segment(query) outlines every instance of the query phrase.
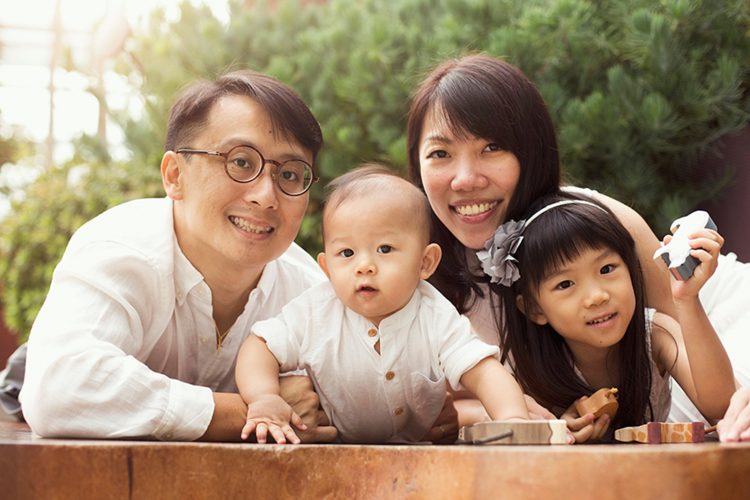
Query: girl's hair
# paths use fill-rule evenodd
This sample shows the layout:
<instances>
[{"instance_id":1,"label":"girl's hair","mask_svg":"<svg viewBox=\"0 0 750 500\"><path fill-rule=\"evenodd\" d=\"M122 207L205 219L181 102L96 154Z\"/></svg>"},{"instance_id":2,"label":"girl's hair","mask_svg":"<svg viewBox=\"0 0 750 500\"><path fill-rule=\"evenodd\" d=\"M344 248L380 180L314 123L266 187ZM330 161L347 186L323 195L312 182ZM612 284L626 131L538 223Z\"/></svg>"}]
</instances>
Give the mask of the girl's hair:
<instances>
[{"instance_id":1,"label":"girl's hair","mask_svg":"<svg viewBox=\"0 0 750 500\"><path fill-rule=\"evenodd\" d=\"M437 67L421 82L413 97L408 117L407 140L410 180L423 190L420 168L419 147L424 122L430 113L439 113L456 136L465 138L468 134L494 142L516 156L521 166L519 181L508 207L507 218L520 218L534 199L558 191L560 183L560 167L554 128L546 106L538 90L518 68L497 58L486 55L471 55L455 60L448 60ZM443 248L443 258L431 281L462 313L469 309L473 295L483 296L467 266L465 248L433 214L433 239Z\"/></svg>"},{"instance_id":2,"label":"girl's hair","mask_svg":"<svg viewBox=\"0 0 750 500\"><path fill-rule=\"evenodd\" d=\"M526 215L530 216L538 210L552 203L565 199L581 199L598 205L594 206L579 203L562 205L543 213L524 229L522 242L516 253L520 277L510 288L492 284L490 288L501 296L506 318L506 325L501 336L504 349L503 357L509 360L523 389L545 407L565 410L581 395L589 395L599 388L587 385L575 374L572 354L564 340L549 324L541 326L534 323L516 307L516 297L521 294L527 311L538 308L538 290L541 283L551 272L590 249L611 249L619 255L627 266L635 295L635 311L622 340L610 352L609 360L616 361L619 368L618 392L619 410L610 428L642 424L647 411L653 415L649 400L652 375L646 333L643 277L634 242L628 231L606 207L587 197L565 193L540 199Z\"/></svg>"}]
</instances>

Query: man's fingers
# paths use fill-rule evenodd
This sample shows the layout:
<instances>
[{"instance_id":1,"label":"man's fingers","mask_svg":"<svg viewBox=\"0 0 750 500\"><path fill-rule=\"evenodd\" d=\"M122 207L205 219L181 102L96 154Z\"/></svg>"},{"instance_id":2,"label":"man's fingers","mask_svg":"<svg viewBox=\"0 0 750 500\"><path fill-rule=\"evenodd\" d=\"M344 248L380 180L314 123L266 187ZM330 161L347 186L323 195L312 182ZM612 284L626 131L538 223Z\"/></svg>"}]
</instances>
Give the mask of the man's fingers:
<instances>
[{"instance_id":1,"label":"man's fingers","mask_svg":"<svg viewBox=\"0 0 750 500\"><path fill-rule=\"evenodd\" d=\"M329 443L334 441L337 437L338 433L335 427L331 426L319 426L311 435L312 440L306 440L306 442L325 443Z\"/></svg>"},{"instance_id":2,"label":"man's fingers","mask_svg":"<svg viewBox=\"0 0 750 500\"><path fill-rule=\"evenodd\" d=\"M320 427L330 426L332 424L331 423L328 417L324 411L318 409L317 414L317 425Z\"/></svg>"}]
</instances>

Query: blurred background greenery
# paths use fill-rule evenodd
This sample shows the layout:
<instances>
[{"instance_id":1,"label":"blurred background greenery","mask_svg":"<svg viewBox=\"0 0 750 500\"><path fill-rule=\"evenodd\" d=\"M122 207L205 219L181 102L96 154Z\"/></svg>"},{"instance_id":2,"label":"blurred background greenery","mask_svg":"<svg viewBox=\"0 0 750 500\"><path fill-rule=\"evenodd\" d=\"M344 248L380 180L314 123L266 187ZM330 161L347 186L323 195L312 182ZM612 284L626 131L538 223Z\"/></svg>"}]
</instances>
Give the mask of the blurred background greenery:
<instances>
[{"instance_id":1,"label":"blurred background greenery","mask_svg":"<svg viewBox=\"0 0 750 500\"><path fill-rule=\"evenodd\" d=\"M96 135L76 138L73 157L46 168L12 200L9 214L0 223L0 276L6 323L24 339L45 296L51 275L73 230L109 206L137 197L164 196L158 174L168 110L177 91L191 80L215 76L231 69L250 68L276 76L301 94L323 126L325 145L316 167L322 180L314 189L298 242L312 253L320 247L318 224L323 184L363 161L380 160L405 170L405 119L411 91L430 68L445 58L480 51L500 56L519 66L539 87L548 104L557 128L567 181L597 189L635 207L659 234L666 232L670 221L713 196L733 179L732 166L697 178L698 160L718 138L744 127L750 114L750 8L747 0L340 0L318 1L232 1L228 20L218 19L209 8L181 3L179 19L170 19L160 9L153 12L146 26L130 34L113 68L143 95L144 108L137 118L125 109L107 111L123 130L128 157L116 160ZM0 166L27 153L30 145L22 138L0 127ZM64 63L69 71L91 72L69 60Z\"/></svg>"}]
</instances>

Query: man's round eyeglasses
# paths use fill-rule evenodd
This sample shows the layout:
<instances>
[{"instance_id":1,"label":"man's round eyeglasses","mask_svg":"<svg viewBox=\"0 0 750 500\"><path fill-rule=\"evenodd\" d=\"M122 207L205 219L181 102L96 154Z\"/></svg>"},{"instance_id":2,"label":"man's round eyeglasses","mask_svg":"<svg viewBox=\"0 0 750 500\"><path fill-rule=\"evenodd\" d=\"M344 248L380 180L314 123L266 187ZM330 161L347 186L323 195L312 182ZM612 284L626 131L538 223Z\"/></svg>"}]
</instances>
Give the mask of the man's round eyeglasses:
<instances>
[{"instance_id":1,"label":"man's round eyeglasses","mask_svg":"<svg viewBox=\"0 0 750 500\"><path fill-rule=\"evenodd\" d=\"M225 153L216 151L185 148L176 149L177 154L200 154L223 157L225 172L233 181L240 183L248 183L258 178L262 173L265 165L269 163L276 167L276 172L271 174L274 181L281 191L290 196L300 196L309 190L313 183L318 180L309 164L302 160L294 159L281 162L270 159L265 159L259 151L250 145L240 145L232 148Z\"/></svg>"}]
</instances>

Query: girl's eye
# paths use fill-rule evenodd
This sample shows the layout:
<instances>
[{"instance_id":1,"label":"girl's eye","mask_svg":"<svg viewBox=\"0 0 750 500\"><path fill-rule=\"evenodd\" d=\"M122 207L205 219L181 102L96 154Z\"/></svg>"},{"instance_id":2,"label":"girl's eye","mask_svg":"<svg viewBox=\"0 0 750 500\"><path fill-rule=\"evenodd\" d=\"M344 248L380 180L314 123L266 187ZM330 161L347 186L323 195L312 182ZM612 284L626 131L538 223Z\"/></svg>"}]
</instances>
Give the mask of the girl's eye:
<instances>
[{"instance_id":1,"label":"girl's eye","mask_svg":"<svg viewBox=\"0 0 750 500\"><path fill-rule=\"evenodd\" d=\"M340 251L338 254L345 258L352 257L354 253L353 250L347 248Z\"/></svg>"},{"instance_id":2,"label":"girl's eye","mask_svg":"<svg viewBox=\"0 0 750 500\"><path fill-rule=\"evenodd\" d=\"M568 288L572 286L573 284L574 283L570 280L565 280L557 284L555 288L563 290Z\"/></svg>"},{"instance_id":3,"label":"girl's eye","mask_svg":"<svg viewBox=\"0 0 750 500\"><path fill-rule=\"evenodd\" d=\"M496 151L500 151L501 149L499 145L495 143L490 143L485 147L485 151L493 152Z\"/></svg>"},{"instance_id":4,"label":"girl's eye","mask_svg":"<svg viewBox=\"0 0 750 500\"><path fill-rule=\"evenodd\" d=\"M448 157L448 153L444 150L434 150L427 154L426 157L428 159L441 159L446 158Z\"/></svg>"},{"instance_id":5,"label":"girl's eye","mask_svg":"<svg viewBox=\"0 0 750 500\"><path fill-rule=\"evenodd\" d=\"M393 249L394 248L390 245L386 245L388 244L384 245L380 245L377 250L379 254L380 253L385 254L390 253Z\"/></svg>"},{"instance_id":6,"label":"girl's eye","mask_svg":"<svg viewBox=\"0 0 750 500\"><path fill-rule=\"evenodd\" d=\"M608 265L603 266L600 271L601 274L608 274L614 271L615 269L615 265L611 264L606 264Z\"/></svg>"}]
</instances>

